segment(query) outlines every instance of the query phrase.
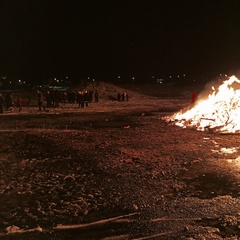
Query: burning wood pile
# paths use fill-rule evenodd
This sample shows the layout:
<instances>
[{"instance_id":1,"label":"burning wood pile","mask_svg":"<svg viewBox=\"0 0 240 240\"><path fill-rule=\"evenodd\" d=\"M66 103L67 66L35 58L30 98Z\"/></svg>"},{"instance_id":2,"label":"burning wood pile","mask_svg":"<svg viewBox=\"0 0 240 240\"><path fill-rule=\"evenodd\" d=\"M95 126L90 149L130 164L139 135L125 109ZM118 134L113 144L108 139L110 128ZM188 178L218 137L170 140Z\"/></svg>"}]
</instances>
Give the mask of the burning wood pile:
<instances>
[{"instance_id":1,"label":"burning wood pile","mask_svg":"<svg viewBox=\"0 0 240 240\"><path fill-rule=\"evenodd\" d=\"M184 128L193 127L200 131L204 131L207 130L215 132L228 133L240 133L240 80L233 76L226 80L219 86L217 90L212 86L212 93L208 95L207 99L198 99L198 100L191 109L184 109L180 111L169 117L170 116L162 118L167 122L171 123Z\"/></svg>"}]
</instances>

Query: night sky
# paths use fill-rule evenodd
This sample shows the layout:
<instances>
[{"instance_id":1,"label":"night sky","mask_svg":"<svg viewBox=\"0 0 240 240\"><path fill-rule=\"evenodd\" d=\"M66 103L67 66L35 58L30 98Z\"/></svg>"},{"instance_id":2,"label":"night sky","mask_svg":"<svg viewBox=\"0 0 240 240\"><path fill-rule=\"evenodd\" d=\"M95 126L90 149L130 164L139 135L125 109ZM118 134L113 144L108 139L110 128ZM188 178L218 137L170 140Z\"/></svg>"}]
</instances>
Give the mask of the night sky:
<instances>
[{"instance_id":1,"label":"night sky","mask_svg":"<svg viewBox=\"0 0 240 240\"><path fill-rule=\"evenodd\" d=\"M164 0L140 0L136 1L126 0L26 0L0 0L0 74L35 81L39 79L57 76L71 76L75 78L83 78L89 76L99 79L110 79L119 75L124 76L139 76L175 74L203 74L211 72L230 72L240 68L240 0L207 0Z\"/></svg>"}]
</instances>

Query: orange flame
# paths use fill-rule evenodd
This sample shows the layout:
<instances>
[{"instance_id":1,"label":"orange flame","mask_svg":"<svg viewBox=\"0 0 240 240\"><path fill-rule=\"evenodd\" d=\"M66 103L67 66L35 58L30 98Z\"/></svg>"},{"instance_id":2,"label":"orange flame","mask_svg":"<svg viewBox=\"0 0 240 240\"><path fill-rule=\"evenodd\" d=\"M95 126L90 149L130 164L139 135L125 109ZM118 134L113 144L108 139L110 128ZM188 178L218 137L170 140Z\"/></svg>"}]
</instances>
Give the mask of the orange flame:
<instances>
[{"instance_id":1,"label":"orange flame","mask_svg":"<svg viewBox=\"0 0 240 240\"><path fill-rule=\"evenodd\" d=\"M183 112L183 110L177 113L172 116L164 119L167 121L172 122L178 126L186 128L187 127L194 127L198 130L202 131L209 130L226 133L235 133L240 132L240 89L234 89L234 85L240 84L240 80L233 76L226 80L221 84L216 92L213 86L212 90L213 92L209 94L207 99L203 100L199 100L194 107L187 111Z\"/></svg>"}]
</instances>

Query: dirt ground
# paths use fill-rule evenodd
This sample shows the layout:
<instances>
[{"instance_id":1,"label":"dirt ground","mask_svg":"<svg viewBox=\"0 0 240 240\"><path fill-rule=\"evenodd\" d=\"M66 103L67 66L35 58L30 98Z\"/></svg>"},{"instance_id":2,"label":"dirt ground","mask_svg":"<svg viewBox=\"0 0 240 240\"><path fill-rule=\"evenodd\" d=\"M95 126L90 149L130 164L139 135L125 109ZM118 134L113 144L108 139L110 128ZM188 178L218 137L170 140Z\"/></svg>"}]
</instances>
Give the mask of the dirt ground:
<instances>
[{"instance_id":1,"label":"dirt ground","mask_svg":"<svg viewBox=\"0 0 240 240\"><path fill-rule=\"evenodd\" d=\"M124 90L107 85L100 88L100 103L90 103L89 108L79 109L76 104L62 104L56 109L51 109L47 112L39 112L36 106L25 106L20 114L16 109L0 116L0 162L0 239L7 240L53 239L57 240L98 239L136 239L179 239L197 240L210 239L223 239L240 240L240 134L222 134L211 132L200 132L193 129L184 129L165 122L162 118L190 105L190 100L185 94L174 97L164 91L163 97L152 97L129 91L129 101L115 101L115 92Z\"/></svg>"}]
</instances>

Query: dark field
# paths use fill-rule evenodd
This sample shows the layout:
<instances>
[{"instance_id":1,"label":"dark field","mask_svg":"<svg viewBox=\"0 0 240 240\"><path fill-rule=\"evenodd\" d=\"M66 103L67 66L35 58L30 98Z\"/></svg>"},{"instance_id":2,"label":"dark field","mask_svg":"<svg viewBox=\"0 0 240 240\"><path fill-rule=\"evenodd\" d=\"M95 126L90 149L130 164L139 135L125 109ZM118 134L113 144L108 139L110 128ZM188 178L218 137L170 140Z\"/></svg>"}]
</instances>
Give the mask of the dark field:
<instances>
[{"instance_id":1,"label":"dark field","mask_svg":"<svg viewBox=\"0 0 240 240\"><path fill-rule=\"evenodd\" d=\"M1 153L0 178L0 239L6 240L53 239L57 240L94 239L167 239L171 240L178 239L198 240L203 239L240 239L240 162L239 158L240 148L240 135L200 132L193 129L185 129L165 123L161 118L191 105L191 90L160 89L156 98L142 94L151 91L144 87L136 92L128 89L130 98L128 102L119 102L114 99L116 92L122 89L107 85L99 85L100 103L90 103L89 108L80 109L75 105L66 104L57 109L51 109L47 112L38 112L34 104L24 107L20 114L15 110L1 115L0 128Z\"/></svg>"}]
</instances>

